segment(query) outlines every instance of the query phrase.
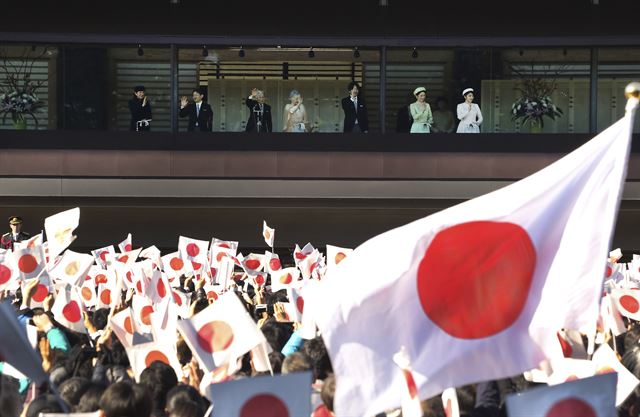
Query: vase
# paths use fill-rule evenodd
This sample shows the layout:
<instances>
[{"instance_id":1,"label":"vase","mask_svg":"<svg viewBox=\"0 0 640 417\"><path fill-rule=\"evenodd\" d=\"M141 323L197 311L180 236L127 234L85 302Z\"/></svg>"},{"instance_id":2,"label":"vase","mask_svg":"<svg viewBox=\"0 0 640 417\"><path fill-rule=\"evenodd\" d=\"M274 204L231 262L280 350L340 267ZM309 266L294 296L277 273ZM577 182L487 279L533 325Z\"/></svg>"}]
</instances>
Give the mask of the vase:
<instances>
[{"instance_id":1,"label":"vase","mask_svg":"<svg viewBox=\"0 0 640 417\"><path fill-rule=\"evenodd\" d=\"M532 133L537 134L542 132L542 124L539 122L532 121L530 124L530 133Z\"/></svg>"},{"instance_id":2,"label":"vase","mask_svg":"<svg viewBox=\"0 0 640 417\"><path fill-rule=\"evenodd\" d=\"M16 130L26 130L27 126L27 120L21 115L20 115L13 118L13 128Z\"/></svg>"}]
</instances>

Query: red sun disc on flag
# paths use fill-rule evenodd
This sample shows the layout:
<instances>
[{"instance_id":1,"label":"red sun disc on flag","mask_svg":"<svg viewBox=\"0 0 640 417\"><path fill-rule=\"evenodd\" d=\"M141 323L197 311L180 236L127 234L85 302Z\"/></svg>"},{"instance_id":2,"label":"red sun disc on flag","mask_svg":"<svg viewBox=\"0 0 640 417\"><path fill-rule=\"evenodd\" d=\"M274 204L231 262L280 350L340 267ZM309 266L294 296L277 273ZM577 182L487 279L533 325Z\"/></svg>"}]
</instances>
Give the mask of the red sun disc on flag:
<instances>
[{"instance_id":1,"label":"red sun disc on flag","mask_svg":"<svg viewBox=\"0 0 640 417\"><path fill-rule=\"evenodd\" d=\"M4 265L0 265L0 285L5 283L9 281L12 275L12 273L10 269Z\"/></svg>"},{"instance_id":2,"label":"red sun disc on flag","mask_svg":"<svg viewBox=\"0 0 640 417\"><path fill-rule=\"evenodd\" d=\"M182 306L182 299L174 290L173 294L173 298L175 302L178 306Z\"/></svg>"},{"instance_id":3,"label":"red sun disc on flag","mask_svg":"<svg viewBox=\"0 0 640 417\"><path fill-rule=\"evenodd\" d=\"M255 279L255 283L260 286L264 285L265 281L265 279L263 275L257 275Z\"/></svg>"},{"instance_id":4,"label":"red sun disc on flag","mask_svg":"<svg viewBox=\"0 0 640 417\"><path fill-rule=\"evenodd\" d=\"M587 403L581 399L573 397L571 397L559 401L552 406L546 414L545 417L597 417L597 415L593 408Z\"/></svg>"},{"instance_id":5,"label":"red sun disc on flag","mask_svg":"<svg viewBox=\"0 0 640 417\"><path fill-rule=\"evenodd\" d=\"M157 283L156 287L159 297L164 298L166 295L166 290L164 282L162 280L158 280Z\"/></svg>"},{"instance_id":6,"label":"red sun disc on flag","mask_svg":"<svg viewBox=\"0 0 640 417\"><path fill-rule=\"evenodd\" d=\"M293 280L291 273L289 273L282 275L279 279L280 283L283 284L290 284Z\"/></svg>"},{"instance_id":7,"label":"red sun disc on flag","mask_svg":"<svg viewBox=\"0 0 640 417\"><path fill-rule=\"evenodd\" d=\"M125 243L124 250L126 252L128 252L132 250L132 244L128 243L126 245Z\"/></svg>"},{"instance_id":8,"label":"red sun disc on flag","mask_svg":"<svg viewBox=\"0 0 640 417\"><path fill-rule=\"evenodd\" d=\"M84 287L81 290L81 294L84 300L89 301L91 301L93 297L93 294L90 288Z\"/></svg>"},{"instance_id":9,"label":"red sun disc on flag","mask_svg":"<svg viewBox=\"0 0 640 417\"><path fill-rule=\"evenodd\" d=\"M191 261L192 265L194 271L199 271L201 269L202 265L203 264L193 261Z\"/></svg>"},{"instance_id":10,"label":"red sun disc on flag","mask_svg":"<svg viewBox=\"0 0 640 417\"><path fill-rule=\"evenodd\" d=\"M216 261L220 263L223 258L228 256L228 254L223 252L221 252L216 255Z\"/></svg>"},{"instance_id":11,"label":"red sun disc on flag","mask_svg":"<svg viewBox=\"0 0 640 417\"><path fill-rule=\"evenodd\" d=\"M147 306L142 307L140 314L140 319L143 324L147 325L151 325L151 315L154 311L153 307L149 305L145 305Z\"/></svg>"},{"instance_id":12,"label":"red sun disc on flag","mask_svg":"<svg viewBox=\"0 0 640 417\"><path fill-rule=\"evenodd\" d=\"M106 284L108 280L107 279L106 275L102 274L98 274L95 278L95 284L97 285L102 284Z\"/></svg>"},{"instance_id":13,"label":"red sun disc on flag","mask_svg":"<svg viewBox=\"0 0 640 417\"><path fill-rule=\"evenodd\" d=\"M637 300L633 297L629 295L623 295L619 300L620 305L627 311L631 313L635 313L639 311L640 309L640 305Z\"/></svg>"},{"instance_id":14,"label":"red sun disc on flag","mask_svg":"<svg viewBox=\"0 0 640 417\"><path fill-rule=\"evenodd\" d=\"M162 362L168 365L170 365L169 360L165 354L159 351L153 350L155 351L151 351L146 355L145 360L145 364L147 368L153 363L153 362L158 361Z\"/></svg>"},{"instance_id":15,"label":"red sun disc on flag","mask_svg":"<svg viewBox=\"0 0 640 417\"><path fill-rule=\"evenodd\" d=\"M207 299L211 299L215 301L216 300L218 299L218 294L214 291L208 291L207 294Z\"/></svg>"},{"instance_id":16,"label":"red sun disc on flag","mask_svg":"<svg viewBox=\"0 0 640 417\"><path fill-rule=\"evenodd\" d=\"M335 256L334 261L336 265L340 263L346 256L343 252L338 252Z\"/></svg>"},{"instance_id":17,"label":"red sun disc on flag","mask_svg":"<svg viewBox=\"0 0 640 417\"><path fill-rule=\"evenodd\" d=\"M20 257L18 261L18 269L24 273L28 274L32 272L37 268L38 264L37 260L34 256L29 254L25 254Z\"/></svg>"},{"instance_id":18,"label":"red sun disc on flag","mask_svg":"<svg viewBox=\"0 0 640 417\"><path fill-rule=\"evenodd\" d=\"M276 271L281 269L282 267L280 260L277 258L273 258L269 261L269 265L270 269Z\"/></svg>"},{"instance_id":19,"label":"red sun disc on flag","mask_svg":"<svg viewBox=\"0 0 640 417\"><path fill-rule=\"evenodd\" d=\"M64 271L67 275L71 276L75 275L78 271L80 267L80 265L79 261L73 261L69 263L68 263Z\"/></svg>"},{"instance_id":20,"label":"red sun disc on flag","mask_svg":"<svg viewBox=\"0 0 640 417\"><path fill-rule=\"evenodd\" d=\"M613 269L609 266L607 266L606 269L605 273L605 277L607 278L611 277L613 273Z\"/></svg>"},{"instance_id":21,"label":"red sun disc on flag","mask_svg":"<svg viewBox=\"0 0 640 417\"><path fill-rule=\"evenodd\" d=\"M106 262L106 255L109 253L106 251L104 251L99 254L99 259L100 257L101 261Z\"/></svg>"},{"instance_id":22,"label":"red sun disc on flag","mask_svg":"<svg viewBox=\"0 0 640 417\"><path fill-rule=\"evenodd\" d=\"M245 261L245 265L248 269L255 270L259 268L260 266L260 260L250 259Z\"/></svg>"},{"instance_id":23,"label":"red sun disc on flag","mask_svg":"<svg viewBox=\"0 0 640 417\"><path fill-rule=\"evenodd\" d=\"M492 336L508 328L517 320L527 301L536 264L536 250L527 232L518 225L506 222L476 221L451 226L437 233L430 243L419 265L417 273L417 289L422 308L430 320L451 336L463 339L476 339Z\"/></svg>"},{"instance_id":24,"label":"red sun disc on flag","mask_svg":"<svg viewBox=\"0 0 640 417\"><path fill-rule=\"evenodd\" d=\"M221 243L216 246L223 248L230 249L230 245L229 245L226 243Z\"/></svg>"},{"instance_id":25,"label":"red sun disc on flag","mask_svg":"<svg viewBox=\"0 0 640 417\"><path fill-rule=\"evenodd\" d=\"M301 260L303 260L308 256L301 252L296 252L294 255L296 259Z\"/></svg>"},{"instance_id":26,"label":"red sun disc on flag","mask_svg":"<svg viewBox=\"0 0 640 417\"><path fill-rule=\"evenodd\" d=\"M572 374L573 375L569 375L564 382L568 382L575 381L579 379L576 375Z\"/></svg>"},{"instance_id":27,"label":"red sun disc on flag","mask_svg":"<svg viewBox=\"0 0 640 417\"><path fill-rule=\"evenodd\" d=\"M186 251L189 256L193 257L197 256L200 252L200 249L197 244L193 243L189 243L186 247Z\"/></svg>"},{"instance_id":28,"label":"red sun disc on flag","mask_svg":"<svg viewBox=\"0 0 640 417\"><path fill-rule=\"evenodd\" d=\"M448 398L446 402L445 411L444 409L446 417L451 417L453 416L452 411L452 403L450 398Z\"/></svg>"},{"instance_id":29,"label":"red sun disc on flag","mask_svg":"<svg viewBox=\"0 0 640 417\"><path fill-rule=\"evenodd\" d=\"M245 401L240 410L239 417L290 417L289 411L285 403L279 398L271 394L264 393L256 395Z\"/></svg>"},{"instance_id":30,"label":"red sun disc on flag","mask_svg":"<svg viewBox=\"0 0 640 417\"><path fill-rule=\"evenodd\" d=\"M132 335L134 334L132 322L132 320L130 316L127 316L124 321L124 328L126 332Z\"/></svg>"},{"instance_id":31,"label":"red sun disc on flag","mask_svg":"<svg viewBox=\"0 0 640 417\"><path fill-rule=\"evenodd\" d=\"M175 271L179 271L183 269L184 263L181 258L175 257L171 259L169 263L171 268Z\"/></svg>"},{"instance_id":32,"label":"red sun disc on flag","mask_svg":"<svg viewBox=\"0 0 640 417\"><path fill-rule=\"evenodd\" d=\"M271 238L271 232L270 234L269 230L265 230L264 233L264 237L266 240L270 240Z\"/></svg>"},{"instance_id":33,"label":"red sun disc on flag","mask_svg":"<svg viewBox=\"0 0 640 417\"><path fill-rule=\"evenodd\" d=\"M217 269L213 267L210 268L211 277L214 278L216 277L217 273Z\"/></svg>"},{"instance_id":34,"label":"red sun disc on flag","mask_svg":"<svg viewBox=\"0 0 640 417\"><path fill-rule=\"evenodd\" d=\"M48 295L49 293L47 286L40 284L38 284L37 288L33 296L32 297L33 300L40 303L43 302Z\"/></svg>"},{"instance_id":35,"label":"red sun disc on flag","mask_svg":"<svg viewBox=\"0 0 640 417\"><path fill-rule=\"evenodd\" d=\"M302 314L304 309L304 299L300 296L299 295L296 301L296 306L299 312Z\"/></svg>"},{"instance_id":36,"label":"red sun disc on flag","mask_svg":"<svg viewBox=\"0 0 640 417\"><path fill-rule=\"evenodd\" d=\"M131 271L127 271L125 275L126 278L129 283L132 283L133 282L132 273Z\"/></svg>"},{"instance_id":37,"label":"red sun disc on flag","mask_svg":"<svg viewBox=\"0 0 640 417\"><path fill-rule=\"evenodd\" d=\"M111 291L108 289L106 289L101 292L100 297L101 302L106 305L110 305L111 303Z\"/></svg>"},{"instance_id":38,"label":"red sun disc on flag","mask_svg":"<svg viewBox=\"0 0 640 417\"><path fill-rule=\"evenodd\" d=\"M142 282L140 281L139 280L136 284L136 288L138 293L141 294L143 293L142 286Z\"/></svg>"},{"instance_id":39,"label":"red sun disc on flag","mask_svg":"<svg viewBox=\"0 0 640 417\"><path fill-rule=\"evenodd\" d=\"M227 322L214 320L214 321L207 323L198 330L198 343L201 348L207 352L212 353L226 350L232 343L234 339L233 329L226 323Z\"/></svg>"},{"instance_id":40,"label":"red sun disc on flag","mask_svg":"<svg viewBox=\"0 0 640 417\"><path fill-rule=\"evenodd\" d=\"M563 338L561 334L557 332L557 336L560 343L562 349L563 355L565 358L569 358L573 355L573 350L569 342Z\"/></svg>"},{"instance_id":41,"label":"red sun disc on flag","mask_svg":"<svg viewBox=\"0 0 640 417\"><path fill-rule=\"evenodd\" d=\"M64 306L62 312L63 316L70 322L74 323L79 322L82 316L80 308L78 304L74 299Z\"/></svg>"},{"instance_id":42,"label":"red sun disc on flag","mask_svg":"<svg viewBox=\"0 0 640 417\"><path fill-rule=\"evenodd\" d=\"M120 257L119 256L118 261L122 263L126 263L128 261L129 257L128 255L125 255Z\"/></svg>"}]
</instances>

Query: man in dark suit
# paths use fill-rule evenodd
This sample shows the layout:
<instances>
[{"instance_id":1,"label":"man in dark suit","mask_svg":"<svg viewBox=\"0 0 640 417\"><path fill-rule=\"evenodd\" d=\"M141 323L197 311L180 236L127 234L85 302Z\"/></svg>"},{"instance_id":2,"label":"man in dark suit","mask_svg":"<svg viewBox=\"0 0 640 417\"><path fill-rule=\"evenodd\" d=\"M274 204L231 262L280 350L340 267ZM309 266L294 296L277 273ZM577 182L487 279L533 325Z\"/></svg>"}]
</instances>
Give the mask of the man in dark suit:
<instances>
[{"instance_id":1,"label":"man in dark suit","mask_svg":"<svg viewBox=\"0 0 640 417\"><path fill-rule=\"evenodd\" d=\"M246 132L252 132L263 133L272 132L272 127L271 106L265 103L265 97L262 91L255 88L251 90L251 95L245 100L250 113L246 128Z\"/></svg>"},{"instance_id":2,"label":"man in dark suit","mask_svg":"<svg viewBox=\"0 0 640 417\"><path fill-rule=\"evenodd\" d=\"M342 105L345 115L343 132L363 133L368 133L368 121L366 107L364 101L359 96L360 86L355 81L351 81L348 86L349 96L342 99Z\"/></svg>"},{"instance_id":3,"label":"man in dark suit","mask_svg":"<svg viewBox=\"0 0 640 417\"><path fill-rule=\"evenodd\" d=\"M144 86L134 86L134 97L129 100L128 104L131 115L130 128L131 131L150 131L150 124L152 117L151 105L146 95Z\"/></svg>"},{"instance_id":4,"label":"man in dark suit","mask_svg":"<svg viewBox=\"0 0 640 417\"><path fill-rule=\"evenodd\" d=\"M22 218L16 216L12 216L8 218L11 232L5 234L1 237L0 242L0 247L3 249L9 249L13 250L14 246L14 242L20 242L28 239L32 236L30 234L21 231L22 223Z\"/></svg>"},{"instance_id":5,"label":"man in dark suit","mask_svg":"<svg viewBox=\"0 0 640 417\"><path fill-rule=\"evenodd\" d=\"M212 132L213 114L211 106L203 101L205 92L198 88L193 90L192 94L193 98L193 102L189 103L188 98L184 95L181 100L179 115L181 117L189 117L188 130L190 132L196 131L207 132Z\"/></svg>"}]
</instances>

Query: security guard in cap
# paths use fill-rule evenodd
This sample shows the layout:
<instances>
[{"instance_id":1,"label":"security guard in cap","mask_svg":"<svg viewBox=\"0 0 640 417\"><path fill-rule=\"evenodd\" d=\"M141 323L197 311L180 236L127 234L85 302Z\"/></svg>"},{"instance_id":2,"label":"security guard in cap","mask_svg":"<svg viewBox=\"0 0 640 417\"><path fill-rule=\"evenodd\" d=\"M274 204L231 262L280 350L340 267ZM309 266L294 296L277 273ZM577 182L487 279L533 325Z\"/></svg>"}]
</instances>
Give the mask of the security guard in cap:
<instances>
[{"instance_id":1,"label":"security guard in cap","mask_svg":"<svg viewBox=\"0 0 640 417\"><path fill-rule=\"evenodd\" d=\"M3 249L13 249L14 242L20 242L28 239L32 236L30 234L21 231L22 223L22 218L16 216L12 216L8 219L11 230L12 231L3 235L0 240L0 247Z\"/></svg>"}]
</instances>

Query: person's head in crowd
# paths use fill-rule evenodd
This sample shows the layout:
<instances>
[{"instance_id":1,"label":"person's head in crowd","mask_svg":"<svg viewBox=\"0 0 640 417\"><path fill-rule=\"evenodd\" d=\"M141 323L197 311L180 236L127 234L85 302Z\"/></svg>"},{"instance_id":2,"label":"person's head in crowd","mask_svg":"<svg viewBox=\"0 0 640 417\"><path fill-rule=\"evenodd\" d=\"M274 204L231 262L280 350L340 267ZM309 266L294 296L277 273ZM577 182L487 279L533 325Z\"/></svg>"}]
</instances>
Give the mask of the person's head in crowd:
<instances>
[{"instance_id":1,"label":"person's head in crowd","mask_svg":"<svg viewBox=\"0 0 640 417\"><path fill-rule=\"evenodd\" d=\"M138 85L133 88L134 94L138 99L143 100L145 96L146 92L145 91L145 87L142 85Z\"/></svg>"},{"instance_id":2,"label":"person's head in crowd","mask_svg":"<svg viewBox=\"0 0 640 417\"><path fill-rule=\"evenodd\" d=\"M195 103L201 103L204 99L205 95L203 90L200 88L196 88L192 90L192 97Z\"/></svg>"},{"instance_id":3,"label":"person's head in crowd","mask_svg":"<svg viewBox=\"0 0 640 417\"><path fill-rule=\"evenodd\" d=\"M624 337L623 343L625 352L638 345L640 338L640 323L634 322L630 327L627 332L623 333Z\"/></svg>"},{"instance_id":4,"label":"person's head in crowd","mask_svg":"<svg viewBox=\"0 0 640 417\"><path fill-rule=\"evenodd\" d=\"M140 385L146 388L151 396L152 400L154 416L157 417L164 415L165 404L167 393L178 384L178 379L172 367L160 361L155 361L141 373L139 380Z\"/></svg>"},{"instance_id":5,"label":"person's head in crowd","mask_svg":"<svg viewBox=\"0 0 640 417\"><path fill-rule=\"evenodd\" d=\"M355 81L351 81L348 85L347 87L347 91L348 91L351 97L357 97L359 94L360 89L360 85L356 82Z\"/></svg>"},{"instance_id":6,"label":"person's head in crowd","mask_svg":"<svg viewBox=\"0 0 640 417\"><path fill-rule=\"evenodd\" d=\"M108 317L110 313L110 309L106 308L102 308L95 311L90 318L91 322L96 329L97 330L103 330L108 323Z\"/></svg>"},{"instance_id":7,"label":"person's head in crowd","mask_svg":"<svg viewBox=\"0 0 640 417\"><path fill-rule=\"evenodd\" d=\"M180 337L176 343L178 360L182 366L187 365L192 359L192 353L186 342Z\"/></svg>"},{"instance_id":8,"label":"person's head in crowd","mask_svg":"<svg viewBox=\"0 0 640 417\"><path fill-rule=\"evenodd\" d=\"M308 371L312 371L313 369L311 359L305 354L301 352L294 352L285 358L282 365L281 373L285 374Z\"/></svg>"},{"instance_id":9,"label":"person's head in crowd","mask_svg":"<svg viewBox=\"0 0 640 417\"><path fill-rule=\"evenodd\" d=\"M19 415L22 407L22 401L19 394L19 384L16 379L0 374L0 417L14 417Z\"/></svg>"},{"instance_id":10,"label":"person's head in crowd","mask_svg":"<svg viewBox=\"0 0 640 417\"><path fill-rule=\"evenodd\" d=\"M26 412L25 417L39 417L41 413L62 413L63 409L57 400L56 397L50 394L45 394L37 397L30 403L28 407Z\"/></svg>"},{"instance_id":11,"label":"person's head in crowd","mask_svg":"<svg viewBox=\"0 0 640 417\"><path fill-rule=\"evenodd\" d=\"M266 100L266 99L264 91L258 89L258 90L255 91L255 100L260 103L264 103Z\"/></svg>"},{"instance_id":12,"label":"person's head in crowd","mask_svg":"<svg viewBox=\"0 0 640 417\"><path fill-rule=\"evenodd\" d=\"M321 393L321 398L323 403L327 409L331 412L333 412L334 399L336 386L335 383L335 377L332 373L326 377L322 386Z\"/></svg>"},{"instance_id":13,"label":"person's head in crowd","mask_svg":"<svg viewBox=\"0 0 640 417\"><path fill-rule=\"evenodd\" d=\"M284 360L284 354L283 354L279 351L272 351L268 356L270 361L271 367L274 374L278 374L281 373L282 368L282 364Z\"/></svg>"},{"instance_id":14,"label":"person's head in crowd","mask_svg":"<svg viewBox=\"0 0 640 417\"><path fill-rule=\"evenodd\" d=\"M268 294L265 296L265 300L267 304L273 305L279 302L285 303L289 301L287 295L286 290L283 289L276 292Z\"/></svg>"},{"instance_id":15,"label":"person's head in crowd","mask_svg":"<svg viewBox=\"0 0 640 417\"><path fill-rule=\"evenodd\" d=\"M640 378L640 347L636 341L636 345L627 350L622 357L621 361L624 366L638 378Z\"/></svg>"},{"instance_id":16,"label":"person's head in crowd","mask_svg":"<svg viewBox=\"0 0 640 417\"><path fill-rule=\"evenodd\" d=\"M636 417L640 415L640 387L636 387L632 393L627 398L617 409L618 413L617 414L618 417Z\"/></svg>"},{"instance_id":17,"label":"person's head in crowd","mask_svg":"<svg viewBox=\"0 0 640 417\"><path fill-rule=\"evenodd\" d=\"M81 397L86 391L88 389L90 381L86 378L80 377L71 377L60 384L58 389L61 397L68 405L72 408L78 405Z\"/></svg>"},{"instance_id":18,"label":"person's head in crowd","mask_svg":"<svg viewBox=\"0 0 640 417\"><path fill-rule=\"evenodd\" d=\"M268 318L260 328L266 339L274 351L280 352L291 336L293 332L293 326L289 323L279 322L272 318Z\"/></svg>"},{"instance_id":19,"label":"person's head in crowd","mask_svg":"<svg viewBox=\"0 0 640 417\"><path fill-rule=\"evenodd\" d=\"M152 403L150 395L143 386L126 382L118 382L111 385L106 389L101 398L99 404L100 405L101 417L150 417L152 410Z\"/></svg>"},{"instance_id":20,"label":"person's head in crowd","mask_svg":"<svg viewBox=\"0 0 640 417\"><path fill-rule=\"evenodd\" d=\"M201 409L196 402L184 400L176 403L173 409L166 415L169 417L203 417L206 411Z\"/></svg>"},{"instance_id":21,"label":"person's head in crowd","mask_svg":"<svg viewBox=\"0 0 640 417\"><path fill-rule=\"evenodd\" d=\"M441 96L436 99L436 104L437 110L447 110L448 108L448 101L445 97Z\"/></svg>"},{"instance_id":22,"label":"person's head in crowd","mask_svg":"<svg viewBox=\"0 0 640 417\"><path fill-rule=\"evenodd\" d=\"M417 103L424 103L426 100L427 93L426 92L426 88L424 87L417 87L414 91L413 93L416 98Z\"/></svg>"},{"instance_id":23,"label":"person's head in crowd","mask_svg":"<svg viewBox=\"0 0 640 417\"><path fill-rule=\"evenodd\" d=\"M321 337L316 337L305 342L302 348L302 352L306 354L311 359L315 377L318 379L324 380L327 376L327 375L333 371L330 359L324 343Z\"/></svg>"},{"instance_id":24,"label":"person's head in crowd","mask_svg":"<svg viewBox=\"0 0 640 417\"><path fill-rule=\"evenodd\" d=\"M168 416L177 415L184 415L185 410L179 411L183 408L187 408L187 411L194 407L196 408L196 416L203 416L208 407L208 403L199 393L194 387L182 384L173 388L167 393L165 411ZM184 404L189 404L189 407L180 407ZM190 416L192 414L186 414Z\"/></svg>"},{"instance_id":25,"label":"person's head in crowd","mask_svg":"<svg viewBox=\"0 0 640 417\"><path fill-rule=\"evenodd\" d=\"M8 218L9 224L11 231L11 233L15 235L20 233L23 221L21 217L17 216L12 216Z\"/></svg>"},{"instance_id":26,"label":"person's head in crowd","mask_svg":"<svg viewBox=\"0 0 640 417\"><path fill-rule=\"evenodd\" d=\"M471 88L465 88L467 89L463 90L462 94L463 98L464 96L465 102L469 104L473 102L474 98L474 90Z\"/></svg>"},{"instance_id":27,"label":"person's head in crowd","mask_svg":"<svg viewBox=\"0 0 640 417\"><path fill-rule=\"evenodd\" d=\"M80 398L77 406L73 410L74 412L79 413L86 413L98 411L100 409L100 405L99 405L101 397L106 389L106 386L92 382L88 384L87 388Z\"/></svg>"},{"instance_id":28,"label":"person's head in crowd","mask_svg":"<svg viewBox=\"0 0 640 417\"><path fill-rule=\"evenodd\" d=\"M83 345L75 344L67 354L65 365L66 370L69 377L83 377L87 379L91 379L93 372L93 360L97 355L95 349Z\"/></svg>"}]
</instances>

